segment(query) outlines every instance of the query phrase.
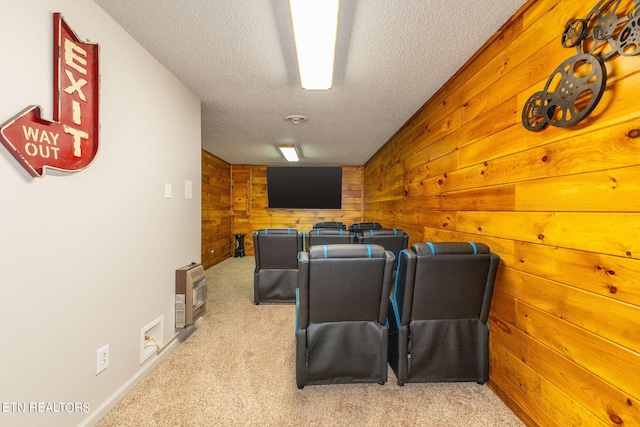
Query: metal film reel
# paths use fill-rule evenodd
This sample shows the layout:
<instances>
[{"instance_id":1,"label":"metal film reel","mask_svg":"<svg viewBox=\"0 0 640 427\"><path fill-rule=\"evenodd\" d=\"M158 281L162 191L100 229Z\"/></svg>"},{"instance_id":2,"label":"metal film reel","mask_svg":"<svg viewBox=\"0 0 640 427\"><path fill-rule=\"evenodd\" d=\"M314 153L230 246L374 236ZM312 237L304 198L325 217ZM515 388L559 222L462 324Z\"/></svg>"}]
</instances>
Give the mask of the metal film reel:
<instances>
[{"instance_id":1,"label":"metal film reel","mask_svg":"<svg viewBox=\"0 0 640 427\"><path fill-rule=\"evenodd\" d=\"M618 17L617 12L622 0L601 0L590 12L585 20L587 23L587 35L576 45L578 54L588 53L606 60L610 58L618 53L618 46L616 38L618 28L629 20L628 16Z\"/></svg>"},{"instance_id":2,"label":"metal film reel","mask_svg":"<svg viewBox=\"0 0 640 427\"><path fill-rule=\"evenodd\" d=\"M576 47L579 43L587 37L588 33L588 21L581 19L573 19L568 22L562 35L562 39L561 40L563 47L568 48Z\"/></svg>"},{"instance_id":3,"label":"metal film reel","mask_svg":"<svg viewBox=\"0 0 640 427\"><path fill-rule=\"evenodd\" d=\"M618 47L617 49L619 54L625 56L633 56L640 53L640 12L636 9L635 13L630 15L630 20L624 27L620 33L618 41Z\"/></svg>"},{"instance_id":4,"label":"metal film reel","mask_svg":"<svg viewBox=\"0 0 640 427\"><path fill-rule=\"evenodd\" d=\"M527 101L522 111L522 121L523 125L527 130L535 132L540 131L546 127L548 123L546 119L547 101L547 93L543 91L540 91L533 94Z\"/></svg>"},{"instance_id":5,"label":"metal film reel","mask_svg":"<svg viewBox=\"0 0 640 427\"><path fill-rule=\"evenodd\" d=\"M558 66L551 75L544 89L547 104L543 111L546 122L557 127L567 127L575 125L589 115L599 102L606 86L606 69L598 58L589 54L580 54L567 59Z\"/></svg>"}]
</instances>

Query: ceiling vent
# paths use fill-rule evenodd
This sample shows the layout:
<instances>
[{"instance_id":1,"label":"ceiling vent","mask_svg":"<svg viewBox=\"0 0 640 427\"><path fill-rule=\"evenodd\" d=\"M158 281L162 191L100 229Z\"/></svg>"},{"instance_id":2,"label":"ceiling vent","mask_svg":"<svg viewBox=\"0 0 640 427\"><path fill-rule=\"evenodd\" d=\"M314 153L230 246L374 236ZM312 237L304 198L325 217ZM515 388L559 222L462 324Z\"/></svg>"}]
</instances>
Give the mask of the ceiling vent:
<instances>
[{"instance_id":1,"label":"ceiling vent","mask_svg":"<svg viewBox=\"0 0 640 427\"><path fill-rule=\"evenodd\" d=\"M300 115L290 115L285 118L285 120L292 124L296 125L301 124L307 121L307 117Z\"/></svg>"}]
</instances>

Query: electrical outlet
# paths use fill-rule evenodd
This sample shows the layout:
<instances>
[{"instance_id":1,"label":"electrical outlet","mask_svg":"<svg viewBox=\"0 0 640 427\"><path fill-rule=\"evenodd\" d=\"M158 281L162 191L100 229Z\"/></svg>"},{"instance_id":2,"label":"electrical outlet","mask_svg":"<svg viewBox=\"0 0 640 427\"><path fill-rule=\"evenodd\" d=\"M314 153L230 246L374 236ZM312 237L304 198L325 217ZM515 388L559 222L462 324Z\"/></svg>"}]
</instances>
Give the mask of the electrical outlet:
<instances>
[{"instance_id":1,"label":"electrical outlet","mask_svg":"<svg viewBox=\"0 0 640 427\"><path fill-rule=\"evenodd\" d=\"M109 366L109 345L105 345L105 346L97 350L96 357L96 375L100 374L103 371Z\"/></svg>"}]
</instances>

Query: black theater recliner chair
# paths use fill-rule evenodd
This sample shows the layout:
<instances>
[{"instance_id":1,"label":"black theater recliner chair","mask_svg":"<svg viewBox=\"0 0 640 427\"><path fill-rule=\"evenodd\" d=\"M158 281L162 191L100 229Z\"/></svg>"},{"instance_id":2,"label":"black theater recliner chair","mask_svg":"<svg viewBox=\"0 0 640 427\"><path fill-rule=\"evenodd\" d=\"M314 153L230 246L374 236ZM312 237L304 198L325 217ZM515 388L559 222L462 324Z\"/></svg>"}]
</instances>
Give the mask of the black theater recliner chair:
<instances>
[{"instance_id":1,"label":"black theater recliner chair","mask_svg":"<svg viewBox=\"0 0 640 427\"><path fill-rule=\"evenodd\" d=\"M317 223L313 225L313 229L328 228L346 229L346 225L344 223L335 221L323 221Z\"/></svg>"},{"instance_id":2,"label":"black theater recliner chair","mask_svg":"<svg viewBox=\"0 0 640 427\"><path fill-rule=\"evenodd\" d=\"M489 380L489 329L487 323L497 269L500 259L486 244L469 242L415 243L410 250L403 250L398 260L398 274L390 300L389 319L389 362L397 377L399 386L409 382L438 382L471 381L483 383Z\"/></svg>"},{"instance_id":3,"label":"black theater recliner chair","mask_svg":"<svg viewBox=\"0 0 640 427\"><path fill-rule=\"evenodd\" d=\"M254 273L254 303L294 303L298 277L297 255L302 249L302 234L295 229L261 229L253 233L256 267Z\"/></svg>"},{"instance_id":4,"label":"black theater recliner chair","mask_svg":"<svg viewBox=\"0 0 640 427\"><path fill-rule=\"evenodd\" d=\"M358 233L366 230L375 229L380 229L384 228L380 223L374 222L361 222L359 223L355 223L350 226L349 225L349 230L355 233Z\"/></svg>"},{"instance_id":5,"label":"black theater recliner chair","mask_svg":"<svg viewBox=\"0 0 640 427\"><path fill-rule=\"evenodd\" d=\"M382 384L386 383L388 366L387 362L388 330L385 324L388 307L388 301L392 278L393 255L378 245L360 245L339 244L333 245L312 246L309 252L299 253L299 286L296 307L296 386L301 389L308 384L323 384L375 382Z\"/></svg>"},{"instance_id":6,"label":"black theater recliner chair","mask_svg":"<svg viewBox=\"0 0 640 427\"><path fill-rule=\"evenodd\" d=\"M409 234L399 229L374 229L362 230L356 234L356 239L357 243L372 244L377 244L392 252L397 259L401 250L408 248L409 238Z\"/></svg>"},{"instance_id":7,"label":"black theater recliner chair","mask_svg":"<svg viewBox=\"0 0 640 427\"><path fill-rule=\"evenodd\" d=\"M316 228L304 234L305 244L307 252L312 245L336 244L355 244L355 234L347 230L340 228Z\"/></svg>"}]
</instances>

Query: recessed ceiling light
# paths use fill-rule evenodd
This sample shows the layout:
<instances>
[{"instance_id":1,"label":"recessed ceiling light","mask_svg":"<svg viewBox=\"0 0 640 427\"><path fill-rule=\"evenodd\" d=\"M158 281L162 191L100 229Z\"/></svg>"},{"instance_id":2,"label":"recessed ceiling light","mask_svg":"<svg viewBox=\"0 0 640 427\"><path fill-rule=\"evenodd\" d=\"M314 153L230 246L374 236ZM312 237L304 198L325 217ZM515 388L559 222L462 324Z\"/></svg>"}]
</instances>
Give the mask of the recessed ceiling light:
<instances>
[{"instance_id":1,"label":"recessed ceiling light","mask_svg":"<svg viewBox=\"0 0 640 427\"><path fill-rule=\"evenodd\" d=\"M340 0L289 0L289 5L302 89L311 90L328 90L332 85L337 33Z\"/></svg>"},{"instance_id":2,"label":"recessed ceiling light","mask_svg":"<svg viewBox=\"0 0 640 427\"><path fill-rule=\"evenodd\" d=\"M299 158L296 146L293 144L280 144L278 147L285 159L290 162L295 162L299 161Z\"/></svg>"}]
</instances>

